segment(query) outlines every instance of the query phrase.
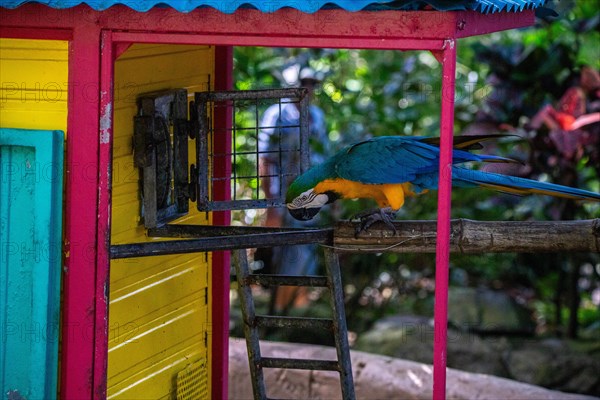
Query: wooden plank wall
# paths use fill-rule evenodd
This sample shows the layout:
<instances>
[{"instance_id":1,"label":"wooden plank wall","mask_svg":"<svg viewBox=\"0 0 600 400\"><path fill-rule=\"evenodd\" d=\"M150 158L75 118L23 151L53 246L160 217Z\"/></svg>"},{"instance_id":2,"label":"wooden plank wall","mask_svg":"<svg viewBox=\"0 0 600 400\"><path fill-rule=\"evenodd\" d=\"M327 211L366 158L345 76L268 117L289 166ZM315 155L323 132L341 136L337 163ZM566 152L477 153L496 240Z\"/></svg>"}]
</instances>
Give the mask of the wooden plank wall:
<instances>
[{"instance_id":1,"label":"wooden plank wall","mask_svg":"<svg viewBox=\"0 0 600 400\"><path fill-rule=\"evenodd\" d=\"M115 260L111 261L109 315L108 398L150 398L161 399L174 398L176 374L195 362L210 357L211 287L210 254L192 254ZM214 72L214 48L205 46L162 45L138 44L130 47L115 63L113 176L111 240L113 244L131 243L149 240L140 221L139 175L133 163L133 118L136 113L136 98L141 94L165 89L186 88L190 95L195 91L208 90L209 76ZM191 215L177 222L200 224L211 223L208 214L195 212L195 204L190 204ZM210 382L210 371L205 369L206 378L205 382ZM190 160L195 156L191 145ZM211 363L203 362L205 368Z\"/></svg>"}]
</instances>

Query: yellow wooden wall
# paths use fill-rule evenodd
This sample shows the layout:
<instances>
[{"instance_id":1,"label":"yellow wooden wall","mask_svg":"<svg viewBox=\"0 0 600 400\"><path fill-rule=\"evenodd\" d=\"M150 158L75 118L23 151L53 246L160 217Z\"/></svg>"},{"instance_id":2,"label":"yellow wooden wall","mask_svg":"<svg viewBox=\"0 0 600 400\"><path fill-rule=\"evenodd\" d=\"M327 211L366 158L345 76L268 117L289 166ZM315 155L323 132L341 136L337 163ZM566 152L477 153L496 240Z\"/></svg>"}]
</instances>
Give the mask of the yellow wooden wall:
<instances>
[{"instance_id":1,"label":"yellow wooden wall","mask_svg":"<svg viewBox=\"0 0 600 400\"><path fill-rule=\"evenodd\" d=\"M111 260L109 307L108 399L174 399L176 374L198 360L206 366L202 370L203 378L210 383L210 308L210 253ZM140 223L140 200L138 174L133 162L132 138L133 134L133 118L136 113L136 99L139 94L165 89L187 88L190 95L195 91L208 90L209 75L214 72L214 48L205 46L159 45L138 44L131 47L115 62L114 103L114 131L111 239L113 244L118 244L147 241L143 227ZM205 224L210 222L206 214L195 211L195 204L190 203L191 215L178 222Z\"/></svg>"},{"instance_id":2,"label":"yellow wooden wall","mask_svg":"<svg viewBox=\"0 0 600 400\"><path fill-rule=\"evenodd\" d=\"M67 124L68 65L68 41L16 39L0 38L0 128L10 128L60 130L66 132Z\"/></svg>"},{"instance_id":3,"label":"yellow wooden wall","mask_svg":"<svg viewBox=\"0 0 600 400\"><path fill-rule=\"evenodd\" d=\"M210 382L209 358L210 340L210 253L117 260L111 262L109 321L108 398L147 399L173 398L177 373L194 363L203 365L204 382ZM168 88L187 88L190 93L208 88L209 76L214 72L214 48L198 46L133 45L115 63L113 199L111 240L113 244L147 241L139 218L140 202L137 170L134 166L132 149L133 117L136 112L136 99L139 94ZM30 129L67 130L68 64L68 41L9 39L2 38L0 42L0 127ZM196 205L190 204L190 216L177 222L205 224L210 222L205 215L194 211Z\"/></svg>"}]
</instances>

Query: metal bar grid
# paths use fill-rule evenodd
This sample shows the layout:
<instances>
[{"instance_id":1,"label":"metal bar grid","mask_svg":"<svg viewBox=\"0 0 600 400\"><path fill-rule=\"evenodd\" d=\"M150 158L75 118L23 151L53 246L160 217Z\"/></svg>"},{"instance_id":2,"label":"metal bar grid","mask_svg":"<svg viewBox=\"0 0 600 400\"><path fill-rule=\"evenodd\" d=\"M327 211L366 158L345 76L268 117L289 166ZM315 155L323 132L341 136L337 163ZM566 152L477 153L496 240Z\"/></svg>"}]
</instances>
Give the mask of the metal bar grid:
<instances>
[{"instance_id":1,"label":"metal bar grid","mask_svg":"<svg viewBox=\"0 0 600 400\"><path fill-rule=\"evenodd\" d=\"M284 205L285 191L289 182L307 168L309 163L308 129L309 119L309 102L304 87L284 89L208 92L196 93L194 102L197 109L199 134L197 146L198 190L198 210L209 211L275 207ZM264 125L260 118L270 105L278 107L278 115L282 115L282 110L291 104L297 107L300 117L298 122L279 119L275 122ZM233 120L230 128L223 128L211 122L212 116L218 109L229 109ZM214 185L225 182L231 184L231 200L215 200L212 195ZM215 150L214 143L229 136L233 139L230 151L220 152ZM232 166L230 174L220 174L216 172L215 165L229 162ZM277 186L270 185L272 193L268 194L261 190L266 183L274 180ZM274 169L268 164L274 164Z\"/></svg>"}]
</instances>

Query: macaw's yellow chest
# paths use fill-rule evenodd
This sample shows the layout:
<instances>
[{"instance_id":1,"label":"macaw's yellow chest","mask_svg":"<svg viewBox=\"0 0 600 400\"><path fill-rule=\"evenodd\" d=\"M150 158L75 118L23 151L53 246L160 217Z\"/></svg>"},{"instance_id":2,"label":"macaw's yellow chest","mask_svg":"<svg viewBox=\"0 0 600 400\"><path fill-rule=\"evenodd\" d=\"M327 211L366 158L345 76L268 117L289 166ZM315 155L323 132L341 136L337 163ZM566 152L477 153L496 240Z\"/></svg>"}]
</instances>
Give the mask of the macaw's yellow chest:
<instances>
[{"instance_id":1,"label":"macaw's yellow chest","mask_svg":"<svg viewBox=\"0 0 600 400\"><path fill-rule=\"evenodd\" d=\"M395 210L400 209L403 205L406 196L414 196L415 194L411 187L412 185L408 182L403 183L381 184L368 184L342 179L330 179L322 182L317 185L314 190L318 193L323 193L329 191L335 192L344 198L363 198L374 199L380 208L385 208L389 207Z\"/></svg>"}]
</instances>

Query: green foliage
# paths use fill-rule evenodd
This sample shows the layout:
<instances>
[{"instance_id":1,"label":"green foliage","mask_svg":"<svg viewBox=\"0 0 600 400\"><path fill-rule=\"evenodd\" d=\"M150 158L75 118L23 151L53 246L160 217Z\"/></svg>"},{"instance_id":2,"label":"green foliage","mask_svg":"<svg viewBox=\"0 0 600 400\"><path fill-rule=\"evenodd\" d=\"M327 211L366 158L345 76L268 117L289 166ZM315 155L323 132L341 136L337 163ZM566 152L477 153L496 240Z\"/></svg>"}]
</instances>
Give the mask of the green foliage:
<instances>
[{"instance_id":1,"label":"green foliage","mask_svg":"<svg viewBox=\"0 0 600 400\"><path fill-rule=\"evenodd\" d=\"M599 191L600 158L592 154L595 145L582 144L579 158L568 159L551 139L547 128L531 128L532 119L545 105L557 103L569 87L575 84L583 65L600 68L599 12L596 3L585 1L569 7L559 3L560 18L552 21L539 20L535 28L497 33L459 41L458 49L457 84L455 133L515 133L524 140L512 139L486 150L519 159L528 165L517 171L520 175L562 182L567 170L576 179L567 184ZM437 135L439 127L441 81L441 68L434 56L427 52L306 49L236 48L235 57L236 90L284 86L281 71L292 64L309 65L325 76L314 102L324 110L330 139L336 148L371 136L388 135ZM348 285L348 321L352 330L362 331L378 318L402 310L419 314L416 299L424 298L433 291L434 260L431 256L415 255L382 254L346 256L343 260L344 278ZM486 285L496 288L532 288L539 302L534 304L542 322L552 325L554 292L561 280L551 256L523 258L508 254L452 257L451 264L460 285ZM463 189L453 192L453 217L486 220L560 219L565 208L575 210L569 218L591 218L600 215L600 208L596 203L579 206L539 196L520 198L484 190ZM434 192L408 200L399 214L399 219L435 219L437 197ZM348 217L375 205L365 201L347 201L334 206L324 222ZM597 276L588 289L582 290L585 300L598 284ZM581 311L582 322L588 322L594 311Z\"/></svg>"},{"instance_id":2,"label":"green foliage","mask_svg":"<svg viewBox=\"0 0 600 400\"><path fill-rule=\"evenodd\" d=\"M574 118L600 111L598 73L600 65L600 39L598 31L600 16L597 7L589 2L578 2L571 8L561 9L562 18L552 21L540 21L537 29L499 33L472 43L476 60L488 65L487 80L490 95L480 110L479 120L516 133L528 139L529 146L521 152L528 163L528 176L598 192L600 169L600 127L598 123L586 125L572 130L564 122L565 117ZM585 301L593 291L598 291L598 275L583 279L578 278L586 262L598 263L598 258L591 255L575 258L538 255L534 256L520 255L515 260L515 266L525 265L529 270L529 281L544 305L535 307L544 322L559 329L563 321L569 320L569 335L576 334L578 321L584 326L590 323L589 316L597 314L597 305ZM600 205L593 203L578 204L568 201L539 197L528 197L505 209L505 219L554 219L559 220L592 218L600 215ZM582 280L590 283L582 286Z\"/></svg>"}]
</instances>

